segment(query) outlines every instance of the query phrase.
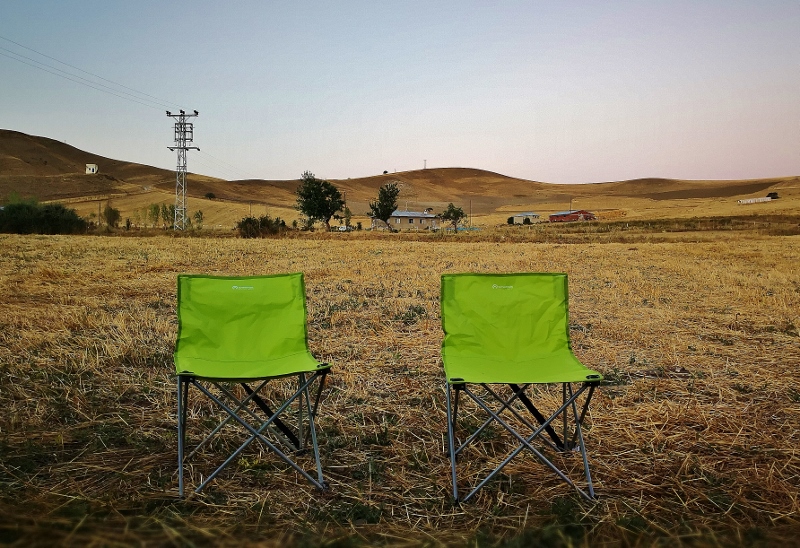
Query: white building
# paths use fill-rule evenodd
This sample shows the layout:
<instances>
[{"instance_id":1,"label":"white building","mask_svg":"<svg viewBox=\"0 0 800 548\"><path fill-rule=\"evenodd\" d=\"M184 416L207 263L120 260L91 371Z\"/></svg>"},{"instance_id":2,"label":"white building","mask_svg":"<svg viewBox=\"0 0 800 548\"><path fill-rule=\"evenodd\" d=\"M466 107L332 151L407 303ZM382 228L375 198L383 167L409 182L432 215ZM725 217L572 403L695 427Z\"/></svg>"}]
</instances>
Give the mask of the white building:
<instances>
[{"instance_id":1,"label":"white building","mask_svg":"<svg viewBox=\"0 0 800 548\"><path fill-rule=\"evenodd\" d=\"M392 230L427 229L438 229L438 216L432 213L430 208L422 212L395 210L389 219L388 224Z\"/></svg>"},{"instance_id":2,"label":"white building","mask_svg":"<svg viewBox=\"0 0 800 548\"><path fill-rule=\"evenodd\" d=\"M531 223L538 222L540 218L539 214L531 212L526 212L522 213L516 214L513 217L513 224L525 224L525 218Z\"/></svg>"}]
</instances>

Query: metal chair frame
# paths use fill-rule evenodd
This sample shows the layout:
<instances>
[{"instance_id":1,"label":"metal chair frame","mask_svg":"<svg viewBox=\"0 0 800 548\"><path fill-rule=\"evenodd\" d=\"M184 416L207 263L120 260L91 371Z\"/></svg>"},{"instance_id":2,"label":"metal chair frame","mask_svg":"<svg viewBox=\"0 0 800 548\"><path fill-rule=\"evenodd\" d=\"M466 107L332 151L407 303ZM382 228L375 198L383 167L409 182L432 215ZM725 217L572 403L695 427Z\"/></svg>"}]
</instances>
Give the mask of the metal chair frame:
<instances>
[{"instance_id":1,"label":"metal chair frame","mask_svg":"<svg viewBox=\"0 0 800 548\"><path fill-rule=\"evenodd\" d=\"M184 465L215 437L231 422L243 427L249 437L195 489L196 494L200 492L221 472L227 467L256 439L294 469L313 485L321 490L328 489L323 477L315 424L315 419L328 372L328 368L308 374L304 373L295 374L298 380L297 388L273 412L259 394L273 378L259 379L260 383L254 389L248 383L231 380L207 379L190 375L177 375L178 426L178 480L180 497L184 497ZM186 455L186 439L189 386L193 386L227 414L216 427ZM305 451L308 434L310 434L316 469L316 479L264 435L268 432L291 451L300 452ZM297 400L297 426L294 432L279 418L287 409ZM248 395L243 398L237 397L231 389L238 383ZM312 401L311 387L316 381L317 389ZM307 416L308 430L304 428L304 412ZM251 405L262 412L266 419L258 415ZM220 395L213 394L211 387L216 388ZM222 400L228 399L230 404Z\"/></svg>"},{"instance_id":2,"label":"metal chair frame","mask_svg":"<svg viewBox=\"0 0 800 548\"><path fill-rule=\"evenodd\" d=\"M546 419L524 392L534 384L507 384L512 392L511 397L504 398L486 383L479 383L500 406L494 410L464 382L445 382L448 429L448 444L454 500L456 504L468 501L520 453L526 448L543 464L552 470L561 479L576 490L583 498L590 501L596 499L584 441L582 428L597 382L585 382L575 391L571 383L562 383L562 404ZM518 441L517 447L462 498L459 498L457 471L457 461L460 454L493 422L498 423ZM456 425L460 395L463 391L489 417L460 444L456 446ZM581 453L587 490L580 488L532 443L539 442L544 446L558 453L566 453L576 449ZM518 432L500 416L505 410L533 432L526 437ZM513 405L517 400L536 420L538 426L522 415ZM560 415L562 419L562 432L560 437L553 425ZM586 397L579 414L577 400L585 392ZM545 433L550 439L545 438Z\"/></svg>"}]
</instances>

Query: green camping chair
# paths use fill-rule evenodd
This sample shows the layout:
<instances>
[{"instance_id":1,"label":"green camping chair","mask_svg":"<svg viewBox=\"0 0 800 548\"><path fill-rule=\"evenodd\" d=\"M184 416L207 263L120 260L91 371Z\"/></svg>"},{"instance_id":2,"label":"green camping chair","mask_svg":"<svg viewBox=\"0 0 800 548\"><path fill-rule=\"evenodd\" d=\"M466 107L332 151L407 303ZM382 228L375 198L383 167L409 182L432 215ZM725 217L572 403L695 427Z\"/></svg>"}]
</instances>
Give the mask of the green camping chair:
<instances>
[{"instance_id":1,"label":"green camping chair","mask_svg":"<svg viewBox=\"0 0 800 548\"><path fill-rule=\"evenodd\" d=\"M325 489L314 422L329 365L317 361L309 352L307 340L305 292L303 274L241 277L221 277L201 275L178 275L178 332L174 358L177 375L178 423L178 472L180 497L184 494L184 463L217 440L223 445L230 442L228 427L242 427L245 435L242 441L240 428L233 453L195 488L198 493L256 439L318 488ZM185 455L189 386L194 387L216 405L223 418L189 455ZM310 433L316 467L316 479L278 448L279 443L294 451L305 450L307 433ZM294 423L291 428L281 417ZM304 429L304 413L309 427Z\"/></svg>"},{"instance_id":2,"label":"green camping chair","mask_svg":"<svg viewBox=\"0 0 800 548\"><path fill-rule=\"evenodd\" d=\"M587 499L595 498L584 441L582 426L595 388L602 379L602 375L583 366L572 353L569 336L567 274L524 273L520 274L465 274L443 275L441 283L441 309L444 334L442 355L446 377L446 394L449 450L455 503L468 501L520 453L526 448L540 461ZM472 470L472 490L460 500L458 491L457 460L464 457L467 446L483 442L492 432L491 423L512 435L518 446L481 480L474 479L492 466L479 464L480 457L470 460L467 467ZM588 492L578 487L553 461L553 453L569 458L575 448L580 451ZM473 425L472 431L460 445L456 444L457 414L462 393L476 405L464 422ZM545 405L554 410L548 417L542 413ZM549 384L561 384L554 393ZM516 431L525 428L526 435Z\"/></svg>"}]
</instances>

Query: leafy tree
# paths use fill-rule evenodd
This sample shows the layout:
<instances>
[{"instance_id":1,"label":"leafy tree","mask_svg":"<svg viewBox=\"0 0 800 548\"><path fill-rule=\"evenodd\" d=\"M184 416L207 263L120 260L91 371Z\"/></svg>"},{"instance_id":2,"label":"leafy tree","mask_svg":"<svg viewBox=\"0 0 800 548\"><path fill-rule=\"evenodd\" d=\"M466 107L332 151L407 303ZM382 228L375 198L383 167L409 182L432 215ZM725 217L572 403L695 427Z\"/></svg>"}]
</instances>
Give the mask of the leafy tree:
<instances>
[{"instance_id":1,"label":"leafy tree","mask_svg":"<svg viewBox=\"0 0 800 548\"><path fill-rule=\"evenodd\" d=\"M113 208L108 202L103 210L102 216L108 227L116 227L119 222L121 215L119 209Z\"/></svg>"},{"instance_id":2,"label":"leafy tree","mask_svg":"<svg viewBox=\"0 0 800 548\"><path fill-rule=\"evenodd\" d=\"M389 182L379 188L377 200L369 203L372 216L386 223L387 227L389 226L388 221L392 214L397 208L397 200L400 190L396 182Z\"/></svg>"},{"instance_id":3,"label":"leafy tree","mask_svg":"<svg viewBox=\"0 0 800 548\"><path fill-rule=\"evenodd\" d=\"M157 225L159 220L160 214L160 208L158 204L150 204L148 211L148 215L152 223L154 229Z\"/></svg>"},{"instance_id":4,"label":"leafy tree","mask_svg":"<svg viewBox=\"0 0 800 548\"><path fill-rule=\"evenodd\" d=\"M317 179L309 170L302 174L302 181L296 192L297 196L297 203L296 208L308 219L308 226L317 221L321 221L326 225L326 229L330 232L330 220L336 212L340 211L345 204L341 194L336 186L327 181Z\"/></svg>"},{"instance_id":5,"label":"leafy tree","mask_svg":"<svg viewBox=\"0 0 800 548\"><path fill-rule=\"evenodd\" d=\"M514 223L514 218L515 217L511 216L507 218L507 224L509 225L513 225Z\"/></svg>"},{"instance_id":6,"label":"leafy tree","mask_svg":"<svg viewBox=\"0 0 800 548\"><path fill-rule=\"evenodd\" d=\"M448 207L440 214L440 218L444 221L451 223L454 231L457 230L458 225L462 220L466 218L466 214L464 213L463 209L459 207L455 207L453 203L449 203Z\"/></svg>"},{"instance_id":7,"label":"leafy tree","mask_svg":"<svg viewBox=\"0 0 800 548\"><path fill-rule=\"evenodd\" d=\"M198 210L193 214L193 218L198 229L202 229L204 219L204 215L202 211L203 210Z\"/></svg>"},{"instance_id":8,"label":"leafy tree","mask_svg":"<svg viewBox=\"0 0 800 548\"><path fill-rule=\"evenodd\" d=\"M532 223L530 219L531 218L525 217L523 219L523 225L531 225Z\"/></svg>"},{"instance_id":9,"label":"leafy tree","mask_svg":"<svg viewBox=\"0 0 800 548\"><path fill-rule=\"evenodd\" d=\"M203 196L206 198L210 200L212 200L216 198L215 194L212 192L208 192Z\"/></svg>"},{"instance_id":10,"label":"leafy tree","mask_svg":"<svg viewBox=\"0 0 800 548\"><path fill-rule=\"evenodd\" d=\"M165 229L167 228L167 223L170 222L174 223L174 214L170 215L169 207L165 204L161 204L160 208L160 212L162 223L162 228Z\"/></svg>"}]
</instances>

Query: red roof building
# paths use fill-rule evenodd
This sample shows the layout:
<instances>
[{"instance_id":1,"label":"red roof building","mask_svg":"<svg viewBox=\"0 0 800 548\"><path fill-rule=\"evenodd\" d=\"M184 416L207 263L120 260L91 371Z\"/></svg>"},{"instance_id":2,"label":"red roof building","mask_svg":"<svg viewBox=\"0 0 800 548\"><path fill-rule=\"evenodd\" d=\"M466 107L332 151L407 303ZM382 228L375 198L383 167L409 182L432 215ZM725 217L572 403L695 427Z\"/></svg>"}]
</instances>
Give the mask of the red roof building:
<instances>
[{"instance_id":1,"label":"red roof building","mask_svg":"<svg viewBox=\"0 0 800 548\"><path fill-rule=\"evenodd\" d=\"M571 210L554 213L549 216L549 222L561 222L584 221L596 220L596 216L591 212L584 210Z\"/></svg>"}]
</instances>

